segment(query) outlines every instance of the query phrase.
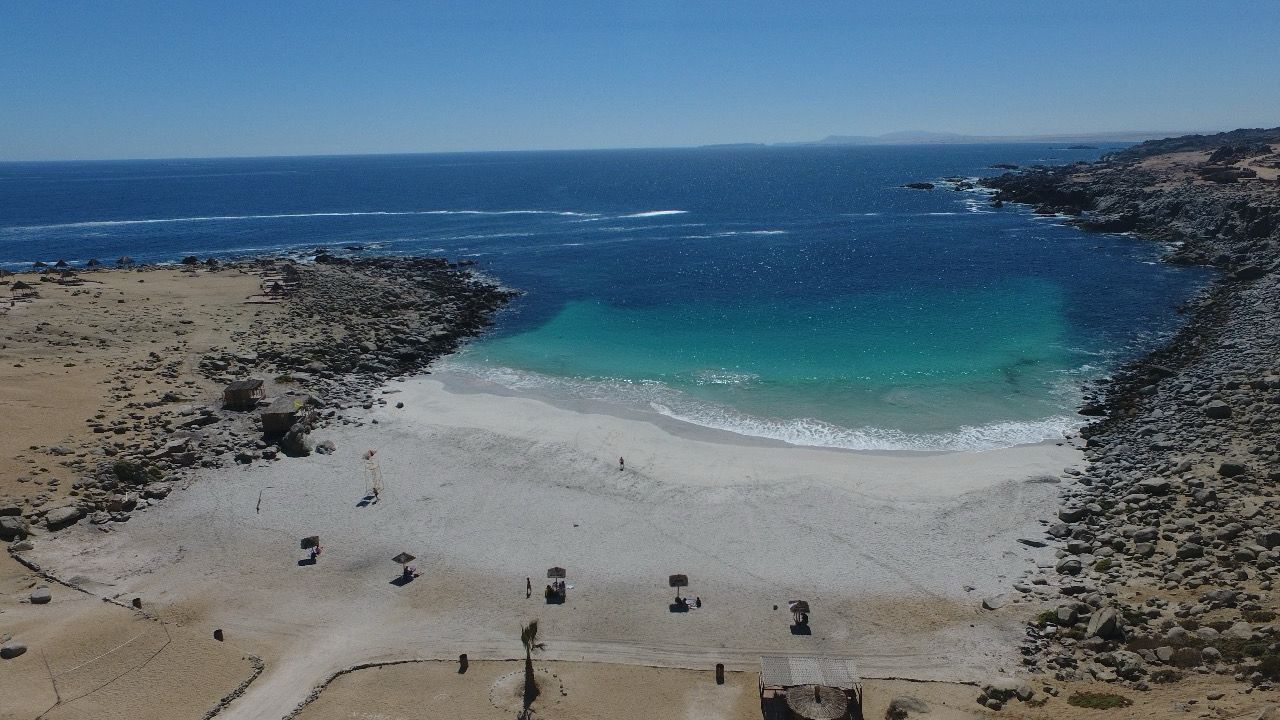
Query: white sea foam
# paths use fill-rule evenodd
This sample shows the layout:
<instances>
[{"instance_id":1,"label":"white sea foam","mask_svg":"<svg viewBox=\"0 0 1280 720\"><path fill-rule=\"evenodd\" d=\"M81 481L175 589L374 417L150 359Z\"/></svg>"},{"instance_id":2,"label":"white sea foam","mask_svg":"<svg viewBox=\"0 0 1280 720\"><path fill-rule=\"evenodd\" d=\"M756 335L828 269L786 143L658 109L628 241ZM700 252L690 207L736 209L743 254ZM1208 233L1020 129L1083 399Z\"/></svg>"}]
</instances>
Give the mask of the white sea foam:
<instances>
[{"instance_id":1,"label":"white sea foam","mask_svg":"<svg viewBox=\"0 0 1280 720\"><path fill-rule=\"evenodd\" d=\"M727 407L695 399L661 382L624 380L615 378L561 378L513 368L470 362L466 352L461 356L444 361L440 369L473 376L509 389L554 398L600 401L635 410L654 412L670 419L741 435L776 440L795 445L855 450L958 451L987 450L1058 439L1081 424L1079 417L1065 415L1020 422L1005 422L960 427L951 432L929 433L911 433L889 428L873 427L847 428L811 418L774 419L752 416ZM759 378L749 373L720 370L708 370L697 374L695 380L702 384L743 386L758 382Z\"/></svg>"},{"instance_id":2,"label":"white sea foam","mask_svg":"<svg viewBox=\"0 0 1280 720\"><path fill-rule=\"evenodd\" d=\"M729 237L744 235L759 236L782 235L789 234L789 231L783 230L753 230L749 231L727 231L704 235L692 235L682 236L678 239L711 239Z\"/></svg>"},{"instance_id":3,"label":"white sea foam","mask_svg":"<svg viewBox=\"0 0 1280 720\"><path fill-rule=\"evenodd\" d=\"M1068 416L1052 417L1027 422L1006 422L975 426L963 426L947 433L910 433L894 429L873 427L847 428L808 418L777 420L754 417L709 405L695 406L677 410L655 402L650 404L654 411L671 418L697 425L744 435L778 440L793 445L860 450L956 451L979 451L1059 439L1067 432L1079 426L1079 421Z\"/></svg>"},{"instance_id":4,"label":"white sea foam","mask_svg":"<svg viewBox=\"0 0 1280 720\"><path fill-rule=\"evenodd\" d=\"M663 216L685 214L689 211L683 210L653 210L618 216L621 218L642 218Z\"/></svg>"},{"instance_id":5,"label":"white sea foam","mask_svg":"<svg viewBox=\"0 0 1280 720\"><path fill-rule=\"evenodd\" d=\"M70 228L81 228L158 224L236 221L270 219L288 219L379 216L467 215L490 216L517 215L549 215L571 217L595 217L596 214L567 211L525 210L484 211L478 210L426 210L422 211L370 211L236 215L141 219L89 221L48 225L14 226L2 229L6 231L25 231Z\"/></svg>"}]
</instances>

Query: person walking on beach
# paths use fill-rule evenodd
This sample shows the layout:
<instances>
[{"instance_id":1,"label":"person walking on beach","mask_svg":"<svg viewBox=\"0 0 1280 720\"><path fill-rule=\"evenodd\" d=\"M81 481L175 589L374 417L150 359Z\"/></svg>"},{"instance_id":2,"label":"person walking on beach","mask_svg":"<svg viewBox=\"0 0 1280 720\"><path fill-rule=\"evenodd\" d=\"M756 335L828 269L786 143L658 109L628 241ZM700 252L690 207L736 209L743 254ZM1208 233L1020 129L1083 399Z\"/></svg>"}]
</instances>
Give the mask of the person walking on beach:
<instances>
[{"instance_id":1,"label":"person walking on beach","mask_svg":"<svg viewBox=\"0 0 1280 720\"><path fill-rule=\"evenodd\" d=\"M624 459L620 455L619 460L619 471L621 471L625 470L625 463Z\"/></svg>"},{"instance_id":2,"label":"person walking on beach","mask_svg":"<svg viewBox=\"0 0 1280 720\"><path fill-rule=\"evenodd\" d=\"M526 597L527 599L531 598L532 592L531 578L527 576L526 581Z\"/></svg>"}]
</instances>

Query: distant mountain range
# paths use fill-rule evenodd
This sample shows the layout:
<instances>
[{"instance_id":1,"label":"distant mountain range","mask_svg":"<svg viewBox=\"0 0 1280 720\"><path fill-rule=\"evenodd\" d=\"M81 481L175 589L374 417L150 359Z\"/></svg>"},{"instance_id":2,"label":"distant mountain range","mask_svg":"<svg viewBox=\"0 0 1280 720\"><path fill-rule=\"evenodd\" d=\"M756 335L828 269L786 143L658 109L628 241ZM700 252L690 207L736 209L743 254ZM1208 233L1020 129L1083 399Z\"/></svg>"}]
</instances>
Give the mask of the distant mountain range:
<instances>
[{"instance_id":1,"label":"distant mountain range","mask_svg":"<svg viewBox=\"0 0 1280 720\"><path fill-rule=\"evenodd\" d=\"M1133 131L1067 134L1023 135L969 135L953 133L922 131L898 131L875 136L855 135L831 135L817 141L777 143L781 145L882 145L907 144L971 144L994 143L1066 143L1079 144L1094 143L1139 142L1186 134L1185 132L1149 131Z\"/></svg>"}]
</instances>

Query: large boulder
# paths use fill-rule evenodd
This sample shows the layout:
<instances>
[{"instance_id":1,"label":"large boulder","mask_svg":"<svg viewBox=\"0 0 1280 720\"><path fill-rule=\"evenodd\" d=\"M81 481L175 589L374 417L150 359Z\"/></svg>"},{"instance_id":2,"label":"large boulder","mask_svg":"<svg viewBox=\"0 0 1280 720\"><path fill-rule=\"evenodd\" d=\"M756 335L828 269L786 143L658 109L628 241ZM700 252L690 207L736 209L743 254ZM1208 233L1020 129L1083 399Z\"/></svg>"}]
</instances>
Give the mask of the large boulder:
<instances>
[{"instance_id":1,"label":"large boulder","mask_svg":"<svg viewBox=\"0 0 1280 720\"><path fill-rule=\"evenodd\" d=\"M1168 494L1171 490L1172 484L1169 480L1162 478L1153 478L1141 481L1137 484L1136 488L1139 493L1158 496Z\"/></svg>"},{"instance_id":2,"label":"large boulder","mask_svg":"<svg viewBox=\"0 0 1280 720\"><path fill-rule=\"evenodd\" d=\"M302 457L310 455L312 450L308 435L310 427L303 423L295 423L277 443L283 453L291 457Z\"/></svg>"},{"instance_id":3,"label":"large boulder","mask_svg":"<svg viewBox=\"0 0 1280 720\"><path fill-rule=\"evenodd\" d=\"M930 707L926 702L916 697L903 695L892 698L885 715L886 720L907 720L913 714L926 714L930 712Z\"/></svg>"},{"instance_id":4,"label":"large boulder","mask_svg":"<svg viewBox=\"0 0 1280 720\"><path fill-rule=\"evenodd\" d=\"M1218 419L1223 419L1230 418L1232 414L1232 410L1231 406L1224 402L1219 400L1215 400L1205 405L1204 410L1205 415L1211 418Z\"/></svg>"},{"instance_id":5,"label":"large boulder","mask_svg":"<svg viewBox=\"0 0 1280 720\"><path fill-rule=\"evenodd\" d=\"M1083 570L1083 564L1079 559L1071 557L1061 559L1055 566L1055 569L1058 573L1068 575L1077 575Z\"/></svg>"},{"instance_id":6,"label":"large boulder","mask_svg":"<svg viewBox=\"0 0 1280 720\"><path fill-rule=\"evenodd\" d=\"M1114 608L1103 608L1093 613L1086 630L1086 637L1097 637L1110 640L1124 640L1124 633L1121 618Z\"/></svg>"},{"instance_id":7,"label":"large boulder","mask_svg":"<svg viewBox=\"0 0 1280 720\"><path fill-rule=\"evenodd\" d=\"M84 517L84 512L80 507L72 505L53 509L47 512L45 516L46 527L51 530L58 530L74 524Z\"/></svg>"},{"instance_id":8,"label":"large boulder","mask_svg":"<svg viewBox=\"0 0 1280 720\"><path fill-rule=\"evenodd\" d=\"M1073 523L1078 522L1086 517L1089 513L1088 509L1082 506L1069 506L1060 508L1058 515L1059 519L1066 523Z\"/></svg>"},{"instance_id":9,"label":"large boulder","mask_svg":"<svg viewBox=\"0 0 1280 720\"><path fill-rule=\"evenodd\" d=\"M1248 468L1243 463L1231 461L1224 461L1219 464L1217 471L1222 477L1233 477L1241 475L1247 472Z\"/></svg>"},{"instance_id":10,"label":"large boulder","mask_svg":"<svg viewBox=\"0 0 1280 720\"><path fill-rule=\"evenodd\" d=\"M1027 682L1013 678L996 678L983 684L981 693L988 698L1004 702L1015 697L1025 702L1030 700L1034 697L1035 691Z\"/></svg>"},{"instance_id":11,"label":"large boulder","mask_svg":"<svg viewBox=\"0 0 1280 720\"><path fill-rule=\"evenodd\" d=\"M27 649L26 645L16 641L9 641L0 646L0 658L5 659L13 659L25 653Z\"/></svg>"},{"instance_id":12,"label":"large boulder","mask_svg":"<svg viewBox=\"0 0 1280 720\"><path fill-rule=\"evenodd\" d=\"M20 516L4 516L0 518L0 540L6 541L21 540L30 534L30 528L28 523Z\"/></svg>"}]
</instances>

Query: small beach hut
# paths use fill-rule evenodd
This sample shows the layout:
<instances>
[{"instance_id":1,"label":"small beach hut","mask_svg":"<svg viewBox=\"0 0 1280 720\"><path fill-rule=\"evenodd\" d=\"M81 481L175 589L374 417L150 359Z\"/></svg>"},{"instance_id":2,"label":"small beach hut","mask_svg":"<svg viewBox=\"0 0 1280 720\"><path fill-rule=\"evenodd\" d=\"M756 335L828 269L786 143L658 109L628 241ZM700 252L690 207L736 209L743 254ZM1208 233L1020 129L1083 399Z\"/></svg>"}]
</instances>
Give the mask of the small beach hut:
<instances>
[{"instance_id":1,"label":"small beach hut","mask_svg":"<svg viewBox=\"0 0 1280 720\"><path fill-rule=\"evenodd\" d=\"M237 380L227 385L224 389L224 407L228 409L250 409L256 406L259 400L265 398L264 382L260 379L250 378L251 379Z\"/></svg>"},{"instance_id":2,"label":"small beach hut","mask_svg":"<svg viewBox=\"0 0 1280 720\"><path fill-rule=\"evenodd\" d=\"M842 657L769 656L762 656L759 687L762 711L765 717L792 720L863 720L862 703L862 688L854 659Z\"/></svg>"}]
</instances>

